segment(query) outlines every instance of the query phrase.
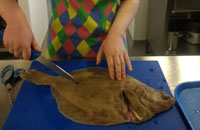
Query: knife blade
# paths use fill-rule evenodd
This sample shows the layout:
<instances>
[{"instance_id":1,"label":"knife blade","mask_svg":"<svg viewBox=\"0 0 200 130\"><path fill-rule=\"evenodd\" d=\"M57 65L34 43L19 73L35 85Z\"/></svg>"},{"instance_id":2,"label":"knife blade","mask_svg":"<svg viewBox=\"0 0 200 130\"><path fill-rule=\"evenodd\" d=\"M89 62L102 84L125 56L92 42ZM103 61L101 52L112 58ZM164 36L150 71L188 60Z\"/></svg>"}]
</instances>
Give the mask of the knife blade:
<instances>
[{"instance_id":1,"label":"knife blade","mask_svg":"<svg viewBox=\"0 0 200 130\"><path fill-rule=\"evenodd\" d=\"M49 60L47 60L43 55L42 57L41 52L39 52L35 51L32 47L31 49L31 55L30 60L36 60L40 62L41 63L55 72L59 74L59 75L71 80L77 84L79 84L78 80L74 78L74 77L59 66Z\"/></svg>"}]
</instances>

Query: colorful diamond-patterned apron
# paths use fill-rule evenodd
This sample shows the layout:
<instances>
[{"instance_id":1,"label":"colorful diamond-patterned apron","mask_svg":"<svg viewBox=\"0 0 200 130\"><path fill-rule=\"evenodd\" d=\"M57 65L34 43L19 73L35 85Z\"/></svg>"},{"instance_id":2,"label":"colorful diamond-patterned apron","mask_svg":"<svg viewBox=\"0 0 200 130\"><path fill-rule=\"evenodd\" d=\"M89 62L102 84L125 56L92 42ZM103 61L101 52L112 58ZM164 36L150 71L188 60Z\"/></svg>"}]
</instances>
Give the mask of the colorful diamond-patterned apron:
<instances>
[{"instance_id":1,"label":"colorful diamond-patterned apron","mask_svg":"<svg viewBox=\"0 0 200 130\"><path fill-rule=\"evenodd\" d=\"M104 40L113 20L118 7L117 0L52 0L52 8L53 16L49 28L49 32L47 48L45 54L48 59L56 59L77 58L95 58L102 42Z\"/></svg>"}]
</instances>

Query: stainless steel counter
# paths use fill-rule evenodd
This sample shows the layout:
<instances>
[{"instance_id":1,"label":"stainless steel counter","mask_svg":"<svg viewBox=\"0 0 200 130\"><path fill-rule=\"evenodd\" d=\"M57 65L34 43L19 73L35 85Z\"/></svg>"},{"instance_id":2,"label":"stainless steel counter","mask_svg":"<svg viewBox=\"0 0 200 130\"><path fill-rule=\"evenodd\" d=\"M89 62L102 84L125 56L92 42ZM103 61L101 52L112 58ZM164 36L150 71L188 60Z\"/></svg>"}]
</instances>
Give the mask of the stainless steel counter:
<instances>
[{"instance_id":1,"label":"stainless steel counter","mask_svg":"<svg viewBox=\"0 0 200 130\"><path fill-rule=\"evenodd\" d=\"M200 80L200 56L163 56L159 57L155 56L156 57L149 56L151 57L131 57L131 60L137 60L158 61L164 74L172 93L174 93L174 90L177 85L183 82ZM9 106L7 95L5 88L1 82L0 83L0 129L2 129L2 127L6 119L11 108L11 106ZM2 68L9 64L13 64L15 68L21 68L28 69L31 63L30 61L16 60L0 60L0 71L1 73ZM14 86L14 98L15 98L22 84L22 80ZM133 68L134 70L134 65Z\"/></svg>"},{"instance_id":2,"label":"stainless steel counter","mask_svg":"<svg viewBox=\"0 0 200 130\"><path fill-rule=\"evenodd\" d=\"M156 57L149 56L151 57L132 57L131 60L152 60L158 61L166 79L170 88L171 91L174 95L174 90L177 85L181 83L191 81L195 81L199 80L200 82L200 56L159 56L161 57L155 56ZM134 70L134 65L133 68Z\"/></svg>"}]
</instances>

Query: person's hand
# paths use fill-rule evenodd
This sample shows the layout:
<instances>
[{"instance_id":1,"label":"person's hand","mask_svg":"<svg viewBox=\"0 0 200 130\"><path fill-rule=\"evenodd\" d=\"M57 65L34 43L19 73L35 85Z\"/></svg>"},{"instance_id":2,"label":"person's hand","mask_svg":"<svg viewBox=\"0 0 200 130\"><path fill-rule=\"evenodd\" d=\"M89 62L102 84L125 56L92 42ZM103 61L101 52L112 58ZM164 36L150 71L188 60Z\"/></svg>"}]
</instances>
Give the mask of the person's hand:
<instances>
[{"instance_id":1,"label":"person's hand","mask_svg":"<svg viewBox=\"0 0 200 130\"><path fill-rule=\"evenodd\" d=\"M105 54L108 66L110 77L112 79L117 78L117 80L121 80L121 79L126 77L125 64L126 63L129 70L132 71L132 66L128 55L123 42L123 37L119 35L113 34L109 34L105 39L102 44L98 52L97 57L97 63L98 65L101 61L103 54Z\"/></svg>"},{"instance_id":2,"label":"person's hand","mask_svg":"<svg viewBox=\"0 0 200 130\"><path fill-rule=\"evenodd\" d=\"M41 50L39 46L34 38L33 34L25 18L16 17L11 24L11 22L7 23L6 29L5 29L4 33L3 42L5 47L8 48L9 52L13 54L14 54L15 58L16 57L22 56L24 60L25 59L27 60L30 58L31 54L31 45L36 51L41 52Z\"/></svg>"}]
</instances>

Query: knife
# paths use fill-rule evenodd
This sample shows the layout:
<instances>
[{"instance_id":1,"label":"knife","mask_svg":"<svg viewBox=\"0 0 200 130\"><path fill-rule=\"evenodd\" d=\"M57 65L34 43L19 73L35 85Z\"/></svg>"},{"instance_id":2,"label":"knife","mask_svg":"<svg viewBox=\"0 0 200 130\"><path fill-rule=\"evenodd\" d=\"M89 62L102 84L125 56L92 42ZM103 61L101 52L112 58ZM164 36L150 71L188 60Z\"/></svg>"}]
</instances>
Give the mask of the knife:
<instances>
[{"instance_id":1,"label":"knife","mask_svg":"<svg viewBox=\"0 0 200 130\"><path fill-rule=\"evenodd\" d=\"M55 72L59 74L59 75L71 80L77 84L79 84L78 80L76 79L71 75L63 69L49 60L47 60L43 55L42 57L41 52L39 52L35 51L32 47L31 49L31 55L30 60L36 60L40 62L41 63Z\"/></svg>"}]
</instances>

